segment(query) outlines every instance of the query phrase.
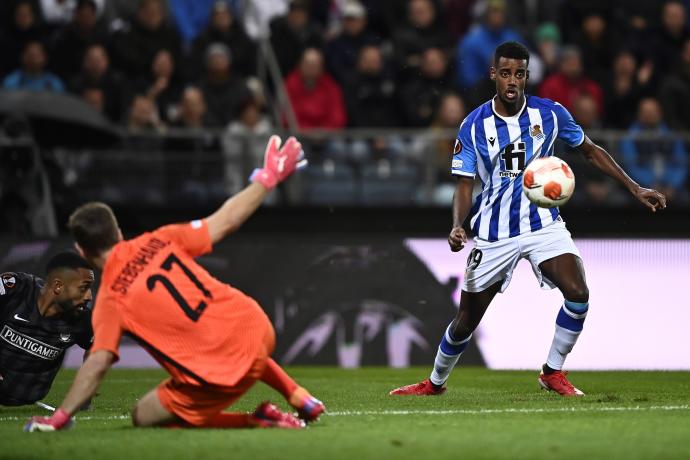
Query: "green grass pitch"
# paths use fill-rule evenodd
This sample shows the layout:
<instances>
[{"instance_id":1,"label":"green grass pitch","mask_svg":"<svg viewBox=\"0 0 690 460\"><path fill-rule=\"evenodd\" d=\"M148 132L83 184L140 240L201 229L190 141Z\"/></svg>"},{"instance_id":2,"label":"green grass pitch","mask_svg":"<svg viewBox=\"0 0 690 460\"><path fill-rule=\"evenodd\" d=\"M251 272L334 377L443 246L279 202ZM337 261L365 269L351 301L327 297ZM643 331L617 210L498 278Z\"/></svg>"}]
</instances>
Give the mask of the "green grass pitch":
<instances>
[{"instance_id":1,"label":"green grass pitch","mask_svg":"<svg viewBox=\"0 0 690 460\"><path fill-rule=\"evenodd\" d=\"M427 368L397 370L380 368L349 370L318 367L289 368L297 380L325 402L330 413L304 431L266 430L201 430L133 429L127 416L134 401L165 376L159 370L113 370L107 377L91 410L81 413L73 430L59 433L24 434L21 429L28 415L48 413L38 407L0 408L0 459L131 460L142 458L157 459L342 459L353 460L394 458L419 460L523 458L528 459L690 459L690 372L573 372L572 381L588 395L583 398L564 398L539 390L535 372L502 372L463 367L454 371L447 393L440 397L390 397L387 392L392 388L420 380L428 374ZM258 385L233 408L251 411L261 400L270 399L286 407L280 396L262 384ZM58 406L74 375L74 371L62 371L45 403Z\"/></svg>"}]
</instances>

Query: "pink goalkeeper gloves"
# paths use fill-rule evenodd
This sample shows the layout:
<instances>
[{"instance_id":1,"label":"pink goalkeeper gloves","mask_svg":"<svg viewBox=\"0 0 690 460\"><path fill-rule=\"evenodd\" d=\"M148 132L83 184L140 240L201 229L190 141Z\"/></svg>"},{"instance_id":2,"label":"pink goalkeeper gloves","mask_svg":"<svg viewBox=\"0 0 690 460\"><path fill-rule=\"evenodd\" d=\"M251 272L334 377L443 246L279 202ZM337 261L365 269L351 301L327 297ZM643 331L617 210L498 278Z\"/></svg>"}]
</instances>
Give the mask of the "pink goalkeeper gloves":
<instances>
[{"instance_id":1,"label":"pink goalkeeper gloves","mask_svg":"<svg viewBox=\"0 0 690 460\"><path fill-rule=\"evenodd\" d=\"M51 417L35 416L30 419L24 427L24 432L50 432L69 428L73 423L69 414L62 409L57 409Z\"/></svg>"},{"instance_id":2,"label":"pink goalkeeper gloves","mask_svg":"<svg viewBox=\"0 0 690 460\"><path fill-rule=\"evenodd\" d=\"M268 190L272 190L276 185L284 180L297 169L304 168L307 164L302 147L295 137L289 137L284 146L280 149L281 141L279 136L273 135L269 140L264 157L264 167L259 169L255 169L250 178L250 182L257 182L261 184Z\"/></svg>"}]
</instances>

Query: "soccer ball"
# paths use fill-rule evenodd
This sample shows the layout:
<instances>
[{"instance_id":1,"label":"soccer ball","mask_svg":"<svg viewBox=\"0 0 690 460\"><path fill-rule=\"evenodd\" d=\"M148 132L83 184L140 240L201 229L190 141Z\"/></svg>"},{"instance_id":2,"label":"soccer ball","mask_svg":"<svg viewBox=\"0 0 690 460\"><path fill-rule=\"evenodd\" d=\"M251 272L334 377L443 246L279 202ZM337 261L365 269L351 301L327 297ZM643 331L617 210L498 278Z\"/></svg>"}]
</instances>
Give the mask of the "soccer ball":
<instances>
[{"instance_id":1,"label":"soccer ball","mask_svg":"<svg viewBox=\"0 0 690 460\"><path fill-rule=\"evenodd\" d=\"M524 171L523 178L523 190L528 199L533 203L540 207L551 208L563 205L569 200L573 193L575 185L575 180L573 172L566 162L552 155L551 157L539 158L532 161Z\"/></svg>"}]
</instances>

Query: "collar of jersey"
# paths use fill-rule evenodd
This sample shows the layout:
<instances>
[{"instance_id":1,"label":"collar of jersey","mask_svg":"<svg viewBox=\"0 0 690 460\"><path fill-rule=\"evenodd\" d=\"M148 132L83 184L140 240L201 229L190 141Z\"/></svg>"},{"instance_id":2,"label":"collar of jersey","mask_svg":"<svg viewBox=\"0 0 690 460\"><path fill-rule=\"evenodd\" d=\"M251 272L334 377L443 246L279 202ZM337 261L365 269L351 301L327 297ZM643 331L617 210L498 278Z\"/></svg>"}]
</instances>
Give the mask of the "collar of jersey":
<instances>
[{"instance_id":1,"label":"collar of jersey","mask_svg":"<svg viewBox=\"0 0 690 460\"><path fill-rule=\"evenodd\" d=\"M494 115L506 121L518 119L521 116L527 105L527 100L528 96L525 94L523 105L519 111L514 115L510 117L506 117L499 114L497 112L495 109L495 99L497 96L492 97L491 102L491 108Z\"/></svg>"}]
</instances>

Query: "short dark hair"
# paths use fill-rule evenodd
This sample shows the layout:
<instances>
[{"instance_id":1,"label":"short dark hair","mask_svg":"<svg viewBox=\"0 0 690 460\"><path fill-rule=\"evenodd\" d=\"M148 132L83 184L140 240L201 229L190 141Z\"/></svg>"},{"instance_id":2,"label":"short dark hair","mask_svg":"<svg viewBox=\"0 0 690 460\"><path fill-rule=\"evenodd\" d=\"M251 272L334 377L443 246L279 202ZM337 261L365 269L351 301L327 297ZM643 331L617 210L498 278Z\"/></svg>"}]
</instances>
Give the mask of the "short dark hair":
<instances>
[{"instance_id":1,"label":"short dark hair","mask_svg":"<svg viewBox=\"0 0 690 460\"><path fill-rule=\"evenodd\" d=\"M518 42L514 41L509 41L501 44L496 48L494 58L494 65L498 64L499 59L502 57L511 59L526 60L528 65L529 63L530 55L528 50L525 46Z\"/></svg>"},{"instance_id":2,"label":"short dark hair","mask_svg":"<svg viewBox=\"0 0 690 460\"><path fill-rule=\"evenodd\" d=\"M50 258L46 265L46 275L49 275L57 270L64 269L69 269L76 270L82 268L90 270L94 268L84 259L76 253L69 251L63 251Z\"/></svg>"},{"instance_id":3,"label":"short dark hair","mask_svg":"<svg viewBox=\"0 0 690 460\"><path fill-rule=\"evenodd\" d=\"M89 202L79 207L69 216L68 227L73 237L85 253L94 256L98 256L102 252L114 246L119 240L119 228L117 220L112 210L107 204L100 202Z\"/></svg>"}]
</instances>

